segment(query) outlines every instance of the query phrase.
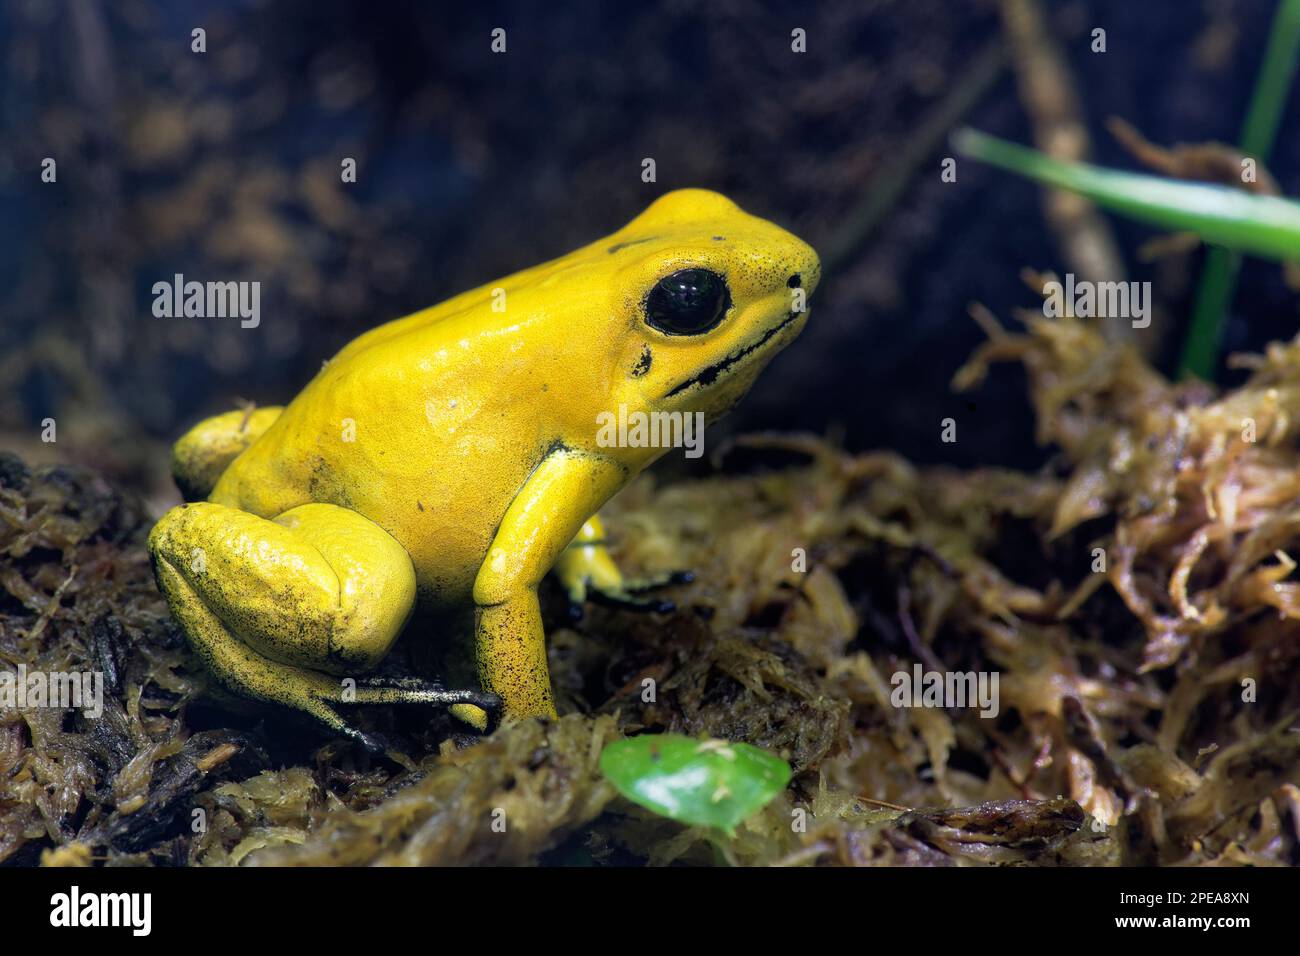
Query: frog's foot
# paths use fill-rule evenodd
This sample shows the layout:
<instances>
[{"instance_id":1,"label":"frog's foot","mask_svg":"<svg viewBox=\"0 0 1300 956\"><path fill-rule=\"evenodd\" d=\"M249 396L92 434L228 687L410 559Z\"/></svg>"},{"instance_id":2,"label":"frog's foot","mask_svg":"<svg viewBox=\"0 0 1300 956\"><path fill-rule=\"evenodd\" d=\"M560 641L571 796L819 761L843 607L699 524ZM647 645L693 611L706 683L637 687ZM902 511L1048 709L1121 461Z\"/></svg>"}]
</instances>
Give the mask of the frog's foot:
<instances>
[{"instance_id":1,"label":"frog's foot","mask_svg":"<svg viewBox=\"0 0 1300 956\"><path fill-rule=\"evenodd\" d=\"M174 480L186 501L198 501L208 497L221 475L232 461L264 433L283 411L281 406L255 407L250 406L203 420L188 431L173 445L171 465Z\"/></svg>"},{"instance_id":2,"label":"frog's foot","mask_svg":"<svg viewBox=\"0 0 1300 956\"><path fill-rule=\"evenodd\" d=\"M675 571L647 578L625 580L621 588L612 589L588 583L586 597L595 603L620 609L652 613L670 614L676 610L676 603L670 599L641 597L646 593L660 589L694 582L694 573L687 571ZM580 614L582 605L576 605Z\"/></svg>"},{"instance_id":3,"label":"frog's foot","mask_svg":"<svg viewBox=\"0 0 1300 956\"><path fill-rule=\"evenodd\" d=\"M598 517L591 517L557 560L555 570L569 599L569 617L575 621L582 619L584 601L589 600L607 606L652 613L671 613L677 607L671 600L644 597L648 592L692 582L695 576L689 571L676 571L641 579L625 579L608 552L601 522Z\"/></svg>"},{"instance_id":4,"label":"frog's foot","mask_svg":"<svg viewBox=\"0 0 1300 956\"><path fill-rule=\"evenodd\" d=\"M371 677L358 682L357 691L358 703L430 704L448 707L451 713L482 732L492 732L499 724L503 707L502 699L495 693L476 690L446 690L441 684L412 677L382 678ZM360 700L362 694L366 695L367 700Z\"/></svg>"},{"instance_id":5,"label":"frog's foot","mask_svg":"<svg viewBox=\"0 0 1300 956\"><path fill-rule=\"evenodd\" d=\"M149 543L159 584L193 647L216 677L233 690L253 698L294 707L373 750L383 744L348 725L334 710L333 704L401 703L494 705L492 699L475 691L447 691L434 685L368 681L363 677L385 656L410 615L416 596L415 572L406 551L379 526L353 511L326 504L307 504L269 520L215 503L202 502L171 509L151 531Z\"/></svg>"}]
</instances>

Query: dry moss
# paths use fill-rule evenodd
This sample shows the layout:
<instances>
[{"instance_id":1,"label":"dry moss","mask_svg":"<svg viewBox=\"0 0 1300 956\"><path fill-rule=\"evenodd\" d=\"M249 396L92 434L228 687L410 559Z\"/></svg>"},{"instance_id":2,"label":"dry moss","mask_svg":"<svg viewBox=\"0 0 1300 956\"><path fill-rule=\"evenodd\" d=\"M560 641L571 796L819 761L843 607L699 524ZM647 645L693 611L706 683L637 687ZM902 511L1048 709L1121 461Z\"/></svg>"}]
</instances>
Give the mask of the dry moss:
<instances>
[{"instance_id":1,"label":"dry moss","mask_svg":"<svg viewBox=\"0 0 1300 956\"><path fill-rule=\"evenodd\" d=\"M378 713L395 744L389 759L374 761L347 743L321 741L273 710L252 723L214 698L151 582L139 509L89 473L53 468L29 474L15 458L0 460L0 654L8 665L106 672L109 698L101 721L49 710L0 710L0 860L22 863L366 864L584 863L1105 864L1297 863L1300 736L1290 731L1300 704L1300 591L1290 556L1300 535L1300 341L1242 361L1254 370L1246 385L1220 396L1201 384L1173 385L1078 321L1029 318L1027 335L993 334L956 381L972 387L996 359L1027 367L1042 441L1060 450L1040 473L917 469L892 454L847 455L818 438L755 436L740 443L778 469L657 488L643 479L614 503L615 550L630 568L698 572L669 618L592 608L581 624L564 626L560 595L545 594L561 721L515 725L464 749L430 715ZM796 770L791 787L727 842L655 817L618 799L596 770L600 748L617 734L667 730L744 740L785 756ZM891 707L889 676L918 660L930 669L999 672L1001 713Z\"/></svg>"}]
</instances>

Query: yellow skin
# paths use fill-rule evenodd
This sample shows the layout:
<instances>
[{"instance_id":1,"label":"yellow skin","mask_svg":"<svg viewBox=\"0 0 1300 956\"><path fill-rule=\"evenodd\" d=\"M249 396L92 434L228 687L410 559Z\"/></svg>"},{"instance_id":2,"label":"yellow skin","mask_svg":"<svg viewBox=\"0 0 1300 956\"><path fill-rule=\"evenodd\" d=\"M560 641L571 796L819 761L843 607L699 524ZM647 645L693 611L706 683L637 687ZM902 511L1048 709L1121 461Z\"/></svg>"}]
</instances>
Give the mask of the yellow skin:
<instances>
[{"instance_id":1,"label":"yellow skin","mask_svg":"<svg viewBox=\"0 0 1300 956\"><path fill-rule=\"evenodd\" d=\"M171 509L148 539L160 585L192 643L213 672L235 691L305 710L338 731L375 745L339 718L331 703L418 702L451 704L457 716L483 730L494 697L409 681L367 682L360 677L384 659L415 607L476 606L476 654L481 686L500 697L508 719L555 715L536 588L553 565L575 601L593 593L628 602L633 591L605 551L597 509L666 449L600 447L597 415L628 411L702 413L712 422L739 401L768 361L801 332L821 265L808 244L713 192L684 189L664 196L621 230L574 252L376 328L349 343L286 407L233 412L202 422L178 442L172 459L179 486L198 502ZM687 309L676 299L665 314L650 293L661 283L697 275L680 270L706 270L724 278L731 303L711 330L669 333Z\"/></svg>"}]
</instances>

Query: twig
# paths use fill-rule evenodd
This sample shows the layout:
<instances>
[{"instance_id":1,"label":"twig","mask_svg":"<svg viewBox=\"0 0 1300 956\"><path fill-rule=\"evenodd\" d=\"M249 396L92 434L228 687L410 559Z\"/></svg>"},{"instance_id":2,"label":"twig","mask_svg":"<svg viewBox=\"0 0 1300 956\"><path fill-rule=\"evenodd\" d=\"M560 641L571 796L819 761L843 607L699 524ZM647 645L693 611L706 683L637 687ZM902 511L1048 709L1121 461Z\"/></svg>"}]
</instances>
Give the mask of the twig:
<instances>
[{"instance_id":1,"label":"twig","mask_svg":"<svg viewBox=\"0 0 1300 956\"><path fill-rule=\"evenodd\" d=\"M1004 29L1012 54L1021 99L1032 120L1036 145L1046 153L1065 160L1086 160L1090 152L1090 138L1083 119L1077 89L1050 34L1037 0L1003 0L1001 7ZM1070 269L1088 281L1122 281L1127 273L1110 225L1091 202L1077 195L1053 189L1045 195L1045 216ZM1131 323L1118 316L1105 316L1105 331L1111 341L1133 337Z\"/></svg>"},{"instance_id":2,"label":"twig","mask_svg":"<svg viewBox=\"0 0 1300 956\"><path fill-rule=\"evenodd\" d=\"M1001 41L993 41L978 54L964 75L950 85L951 91L926 118L903 146L895 162L872 179L871 187L864 199L843 218L841 227L821 245L823 273L828 274L840 269L860 251L902 196L921 165L942 146L951 129L993 87L1007 64Z\"/></svg>"}]
</instances>

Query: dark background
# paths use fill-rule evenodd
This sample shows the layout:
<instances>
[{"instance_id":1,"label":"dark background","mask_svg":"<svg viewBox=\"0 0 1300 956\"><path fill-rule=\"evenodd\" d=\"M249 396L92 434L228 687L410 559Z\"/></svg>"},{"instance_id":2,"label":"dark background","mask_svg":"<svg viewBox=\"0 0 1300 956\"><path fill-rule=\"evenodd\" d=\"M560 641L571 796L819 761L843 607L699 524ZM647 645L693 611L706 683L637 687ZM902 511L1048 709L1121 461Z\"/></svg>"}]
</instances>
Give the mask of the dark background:
<instances>
[{"instance_id":1,"label":"dark background","mask_svg":"<svg viewBox=\"0 0 1300 956\"><path fill-rule=\"evenodd\" d=\"M330 355L362 330L607 234L673 187L709 186L799 234L829 257L805 334L768 369L744 404L709 437L771 427L837 434L850 449L893 448L923 463L1031 465L1040 460L1018 370L1002 367L977 394L954 396L948 381L982 335L965 310L979 300L1004 319L1037 301L1017 275L1023 266L1070 271L1044 219L1037 187L963 161L956 184L939 181L949 125L935 123L963 95L975 100L960 121L1024 143L1034 135L1002 43L1001 5L993 0L839 0L809 6L740 2L442 4L329 0L191 3L5 0L0 9L0 444L32 458L87 461L155 498L167 495L166 446L191 422L244 400L286 402ZM1110 115L1124 117L1157 143L1237 140L1274 7L1271 0L1068 0L1040 4L1076 88L1099 163L1137 167L1101 126ZM1152 231L1112 219L1132 279L1153 281L1162 313L1148 346L1159 366L1172 372L1203 252L1142 264L1135 253ZM151 285L178 272L197 280L260 280L262 325L244 330L237 320L153 318ZM1228 350L1252 349L1296 331L1296 302L1273 264L1247 261L1228 330ZM1292 97L1270 167L1285 193L1300 194L1300 97ZM939 442L941 418L959 419L958 443ZM341 157L358 159L358 182L339 183ZM40 444L40 421L57 418L58 444ZM58 183L40 182L42 157L57 158ZM508 53L490 52L490 31L507 29ZM792 28L807 30L808 53L790 52ZM1089 32L1106 28L1108 52L1091 53ZM191 53L191 29L207 29L207 53ZM641 159L656 158L658 183L641 182Z\"/></svg>"}]
</instances>

